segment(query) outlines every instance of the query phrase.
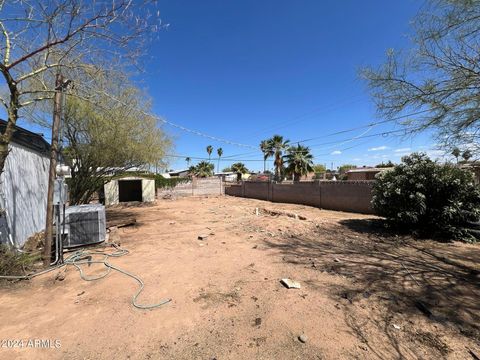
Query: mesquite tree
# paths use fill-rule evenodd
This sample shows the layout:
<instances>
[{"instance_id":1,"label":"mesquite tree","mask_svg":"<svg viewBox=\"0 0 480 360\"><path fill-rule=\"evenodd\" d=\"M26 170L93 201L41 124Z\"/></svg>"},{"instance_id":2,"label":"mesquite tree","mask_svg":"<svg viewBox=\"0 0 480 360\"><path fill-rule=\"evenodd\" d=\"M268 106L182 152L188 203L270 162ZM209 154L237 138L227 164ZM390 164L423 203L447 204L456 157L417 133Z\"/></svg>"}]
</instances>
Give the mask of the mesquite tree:
<instances>
[{"instance_id":1,"label":"mesquite tree","mask_svg":"<svg viewBox=\"0 0 480 360\"><path fill-rule=\"evenodd\" d=\"M113 69L138 58L145 40L162 25L157 12L149 0L53 0L44 2L31 0L0 0L0 72L5 84L6 92L0 96L0 105L5 106L8 122L5 130L0 136L0 175L3 171L16 121L23 116L35 119L40 114L44 114L46 108L40 109L43 102L53 98L55 91L55 75L61 72L74 82L75 87L69 93L85 98L96 92L96 80L99 69L103 72Z\"/></svg>"},{"instance_id":2,"label":"mesquite tree","mask_svg":"<svg viewBox=\"0 0 480 360\"><path fill-rule=\"evenodd\" d=\"M385 64L378 69L368 68L361 73L366 78L381 115L391 117L416 113L416 115L402 121L408 134L429 129L435 130L442 145L450 152L455 146L465 149L480 150L480 136L480 0L427 0L413 23L414 27L413 46L410 51L396 53L391 49Z\"/></svg>"},{"instance_id":3,"label":"mesquite tree","mask_svg":"<svg viewBox=\"0 0 480 360\"><path fill-rule=\"evenodd\" d=\"M111 78L104 84L106 93L114 95L114 101L110 96L102 95L97 95L94 103L74 96L68 96L64 114L64 129L66 142L64 152L64 159L71 169L71 176L69 180L70 204L80 204L89 203L95 193L102 189L104 184L116 176L130 169L160 162L171 145L171 141L158 125L158 119L146 112L150 109L150 102L145 100L145 95L119 74L116 78Z\"/></svg>"}]
</instances>

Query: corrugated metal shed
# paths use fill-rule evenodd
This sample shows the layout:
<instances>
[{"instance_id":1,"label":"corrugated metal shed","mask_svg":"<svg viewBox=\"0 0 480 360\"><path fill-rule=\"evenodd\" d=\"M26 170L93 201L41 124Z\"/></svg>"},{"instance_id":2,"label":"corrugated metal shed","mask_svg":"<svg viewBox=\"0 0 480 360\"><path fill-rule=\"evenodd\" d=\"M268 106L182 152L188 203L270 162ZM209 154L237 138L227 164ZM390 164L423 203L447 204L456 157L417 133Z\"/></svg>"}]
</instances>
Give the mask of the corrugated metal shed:
<instances>
[{"instance_id":1,"label":"corrugated metal shed","mask_svg":"<svg viewBox=\"0 0 480 360\"><path fill-rule=\"evenodd\" d=\"M49 154L50 147L40 134L34 133L20 127L16 127L10 147L10 152L7 158L4 171L0 177L0 207L7 212L1 216L6 219L11 237L16 245L22 245L30 235L44 229L46 214L46 201L48 184ZM4 132L6 125L6 121L0 120L0 132Z\"/></svg>"}]
</instances>

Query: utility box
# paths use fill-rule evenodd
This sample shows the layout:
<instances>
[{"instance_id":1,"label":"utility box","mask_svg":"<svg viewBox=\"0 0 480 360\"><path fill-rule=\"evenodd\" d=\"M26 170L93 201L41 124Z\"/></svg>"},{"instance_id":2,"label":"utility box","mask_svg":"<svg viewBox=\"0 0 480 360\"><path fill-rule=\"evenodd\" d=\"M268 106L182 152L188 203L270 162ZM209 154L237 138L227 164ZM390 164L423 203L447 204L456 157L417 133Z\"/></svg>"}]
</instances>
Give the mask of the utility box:
<instances>
[{"instance_id":1,"label":"utility box","mask_svg":"<svg viewBox=\"0 0 480 360\"><path fill-rule=\"evenodd\" d=\"M65 236L63 242L63 248L69 248L94 244L99 243L104 241L106 237L106 221L105 206L98 204L87 204L85 205L71 206L66 209L65 214Z\"/></svg>"}]
</instances>

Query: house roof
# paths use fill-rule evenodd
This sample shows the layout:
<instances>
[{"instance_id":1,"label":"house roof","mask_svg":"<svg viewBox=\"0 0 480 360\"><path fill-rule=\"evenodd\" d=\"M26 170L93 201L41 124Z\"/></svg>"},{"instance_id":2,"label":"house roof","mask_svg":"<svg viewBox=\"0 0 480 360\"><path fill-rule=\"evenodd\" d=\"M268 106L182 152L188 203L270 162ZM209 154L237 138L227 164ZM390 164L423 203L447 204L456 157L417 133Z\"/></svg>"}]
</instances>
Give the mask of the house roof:
<instances>
[{"instance_id":1,"label":"house roof","mask_svg":"<svg viewBox=\"0 0 480 360\"><path fill-rule=\"evenodd\" d=\"M183 170L169 171L168 174L173 175L171 174L176 174L180 173L187 172L190 170L188 169L181 169Z\"/></svg>"},{"instance_id":2,"label":"house roof","mask_svg":"<svg viewBox=\"0 0 480 360\"><path fill-rule=\"evenodd\" d=\"M45 140L41 134L35 133L21 127L15 125L15 128L12 139L12 142L43 154L47 154L50 150L50 144ZM0 119L0 132L4 133L7 125L7 121Z\"/></svg>"}]
</instances>

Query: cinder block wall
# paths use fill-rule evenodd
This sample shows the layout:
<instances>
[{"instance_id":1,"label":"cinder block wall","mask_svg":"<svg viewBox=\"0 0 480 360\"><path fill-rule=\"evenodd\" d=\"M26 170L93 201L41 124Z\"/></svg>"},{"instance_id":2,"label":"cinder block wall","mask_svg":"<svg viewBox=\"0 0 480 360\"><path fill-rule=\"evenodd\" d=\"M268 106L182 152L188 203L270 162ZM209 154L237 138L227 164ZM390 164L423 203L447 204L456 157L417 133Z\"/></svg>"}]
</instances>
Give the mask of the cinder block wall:
<instances>
[{"instance_id":1,"label":"cinder block wall","mask_svg":"<svg viewBox=\"0 0 480 360\"><path fill-rule=\"evenodd\" d=\"M327 182L320 182L321 195L320 206L322 208L334 210L373 214L375 213L371 205L372 195L371 193L374 181L331 181Z\"/></svg>"},{"instance_id":2,"label":"cinder block wall","mask_svg":"<svg viewBox=\"0 0 480 360\"><path fill-rule=\"evenodd\" d=\"M272 197L272 201L277 202L292 203L320 207L320 194L321 190L318 182L299 182L301 183L287 184L272 184L271 186L273 195Z\"/></svg>"},{"instance_id":3,"label":"cinder block wall","mask_svg":"<svg viewBox=\"0 0 480 360\"><path fill-rule=\"evenodd\" d=\"M314 182L303 182L291 184L276 184L265 182L244 182L240 184L231 185L225 188L225 194L227 195L265 200L275 202L292 203L313 206L326 209L371 214L375 213L371 206L373 181L318 181Z\"/></svg>"}]
</instances>

